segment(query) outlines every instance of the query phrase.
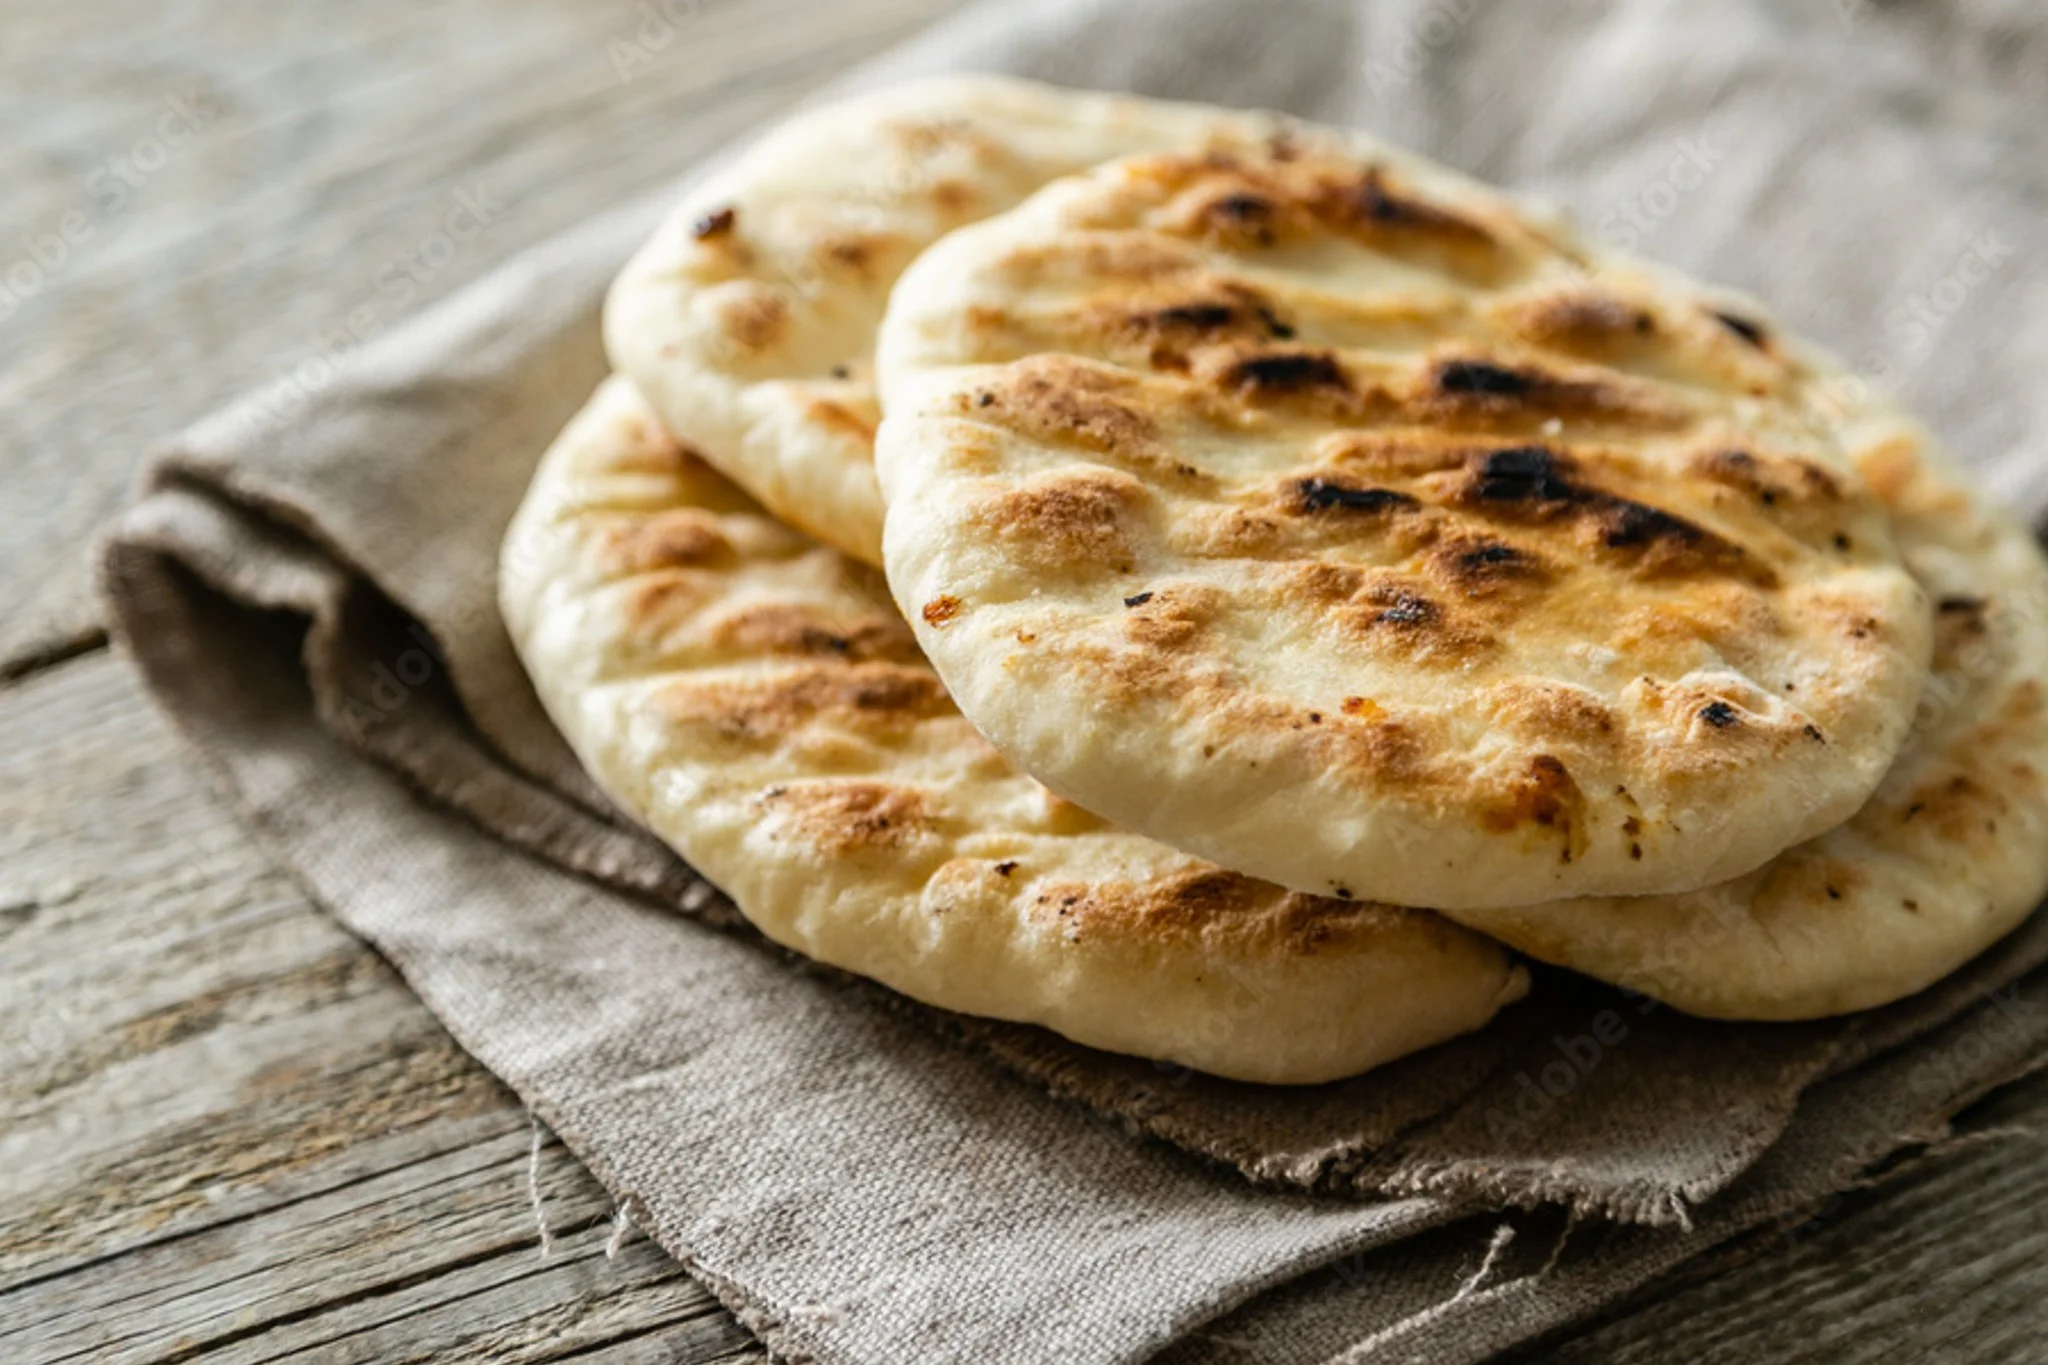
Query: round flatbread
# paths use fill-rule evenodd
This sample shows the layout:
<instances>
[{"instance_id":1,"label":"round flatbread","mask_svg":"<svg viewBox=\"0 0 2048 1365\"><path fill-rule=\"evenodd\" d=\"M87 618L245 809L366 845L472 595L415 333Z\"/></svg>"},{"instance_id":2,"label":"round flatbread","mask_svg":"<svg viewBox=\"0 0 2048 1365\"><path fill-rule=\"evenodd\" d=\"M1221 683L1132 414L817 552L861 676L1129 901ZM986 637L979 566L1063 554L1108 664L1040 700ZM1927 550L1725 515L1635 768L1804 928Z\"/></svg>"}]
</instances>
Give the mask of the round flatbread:
<instances>
[{"instance_id":1,"label":"round flatbread","mask_svg":"<svg viewBox=\"0 0 2048 1365\"><path fill-rule=\"evenodd\" d=\"M957 714L891 602L879 574L786 528L667 437L628 383L612 379L548 451L508 534L500 568L503 616L544 704L589 771L620 803L725 892L755 925L776 942L949 1010L1044 1025L1079 1042L1251 1081L1303 1084L1347 1076L1478 1027L1526 990L1526 975L1497 944L1429 914L1302 895L1223 870L1110 826L1017 773Z\"/></svg>"},{"instance_id":2,"label":"round flatbread","mask_svg":"<svg viewBox=\"0 0 2048 1365\"><path fill-rule=\"evenodd\" d=\"M1850 439L1869 482L1891 509L1899 546L1937 607L1937 647L1911 738L1871 800L1849 822L1783 854L1755 873L1707 890L1680 896L1572 901L1516 910L1461 913L1461 918L1534 955L1643 992L1693 1014L1738 1019L1805 1019L1879 1005L1914 993L1945 975L2015 928L2048 894L2048 569L2032 534L1965 487L1919 429L1895 411L1870 408L1855 417Z\"/></svg>"},{"instance_id":3,"label":"round flatbread","mask_svg":"<svg viewBox=\"0 0 2048 1365\"><path fill-rule=\"evenodd\" d=\"M1804 367L1755 315L1643 267L1601 257L1481 187L1353 136L1328 142L1297 130L1250 150L1132 158L1056 184L1007 214L950 234L900 280L878 342L887 578L966 716L1019 766L1068 798L1173 846L1306 892L1452 909L1694 889L1728 879L1847 819L1871 793L1906 736L1931 651L1931 608L1897 555L1885 514L1804 389Z\"/></svg>"},{"instance_id":4,"label":"round flatbread","mask_svg":"<svg viewBox=\"0 0 2048 1365\"><path fill-rule=\"evenodd\" d=\"M800 114L770 133L692 193L620 275L606 303L605 336L614 365L637 384L669 430L786 522L865 562L879 564L883 510L872 465L872 440L879 413L872 386L872 346L890 288L914 256L947 231L1012 205L1056 178L1129 153L1197 143L1227 128L1256 138L1279 123L1275 117L1056 88L977 74L929 79Z\"/></svg>"}]
</instances>

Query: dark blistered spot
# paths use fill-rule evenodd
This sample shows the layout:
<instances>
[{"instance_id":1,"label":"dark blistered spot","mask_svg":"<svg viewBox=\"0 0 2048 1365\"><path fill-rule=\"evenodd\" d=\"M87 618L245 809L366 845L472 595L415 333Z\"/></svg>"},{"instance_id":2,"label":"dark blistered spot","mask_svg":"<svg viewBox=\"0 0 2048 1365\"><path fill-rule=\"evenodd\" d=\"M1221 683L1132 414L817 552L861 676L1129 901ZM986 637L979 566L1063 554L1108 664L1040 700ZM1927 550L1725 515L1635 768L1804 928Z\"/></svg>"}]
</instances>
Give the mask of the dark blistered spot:
<instances>
[{"instance_id":1,"label":"dark blistered spot","mask_svg":"<svg viewBox=\"0 0 2048 1365\"><path fill-rule=\"evenodd\" d=\"M1436 386L1443 392L1451 394L1480 394L1492 396L1520 396L1528 394L1539 386L1541 378L1524 372L1482 361L1468 360L1450 360L1439 366L1436 375Z\"/></svg>"},{"instance_id":2,"label":"dark blistered spot","mask_svg":"<svg viewBox=\"0 0 2048 1365\"><path fill-rule=\"evenodd\" d=\"M1358 487L1331 480L1311 477L1299 481L1296 487L1300 506L1304 511L1313 512L1338 508L1375 513L1418 507L1418 500L1407 494L1384 488Z\"/></svg>"},{"instance_id":3,"label":"dark blistered spot","mask_svg":"<svg viewBox=\"0 0 2048 1365\"><path fill-rule=\"evenodd\" d=\"M1460 536L1448 539L1431 551L1431 560L1442 578L1469 596L1482 596L1494 589L1510 583L1540 581L1546 574L1545 566L1538 557L1513 545L1498 540Z\"/></svg>"},{"instance_id":4,"label":"dark blistered spot","mask_svg":"<svg viewBox=\"0 0 2048 1365\"><path fill-rule=\"evenodd\" d=\"M1716 700L1703 707L1698 713L1699 717L1715 729L1725 729L1739 724L1741 719L1740 713L1725 701Z\"/></svg>"},{"instance_id":5,"label":"dark blistered spot","mask_svg":"<svg viewBox=\"0 0 2048 1365\"><path fill-rule=\"evenodd\" d=\"M1489 828L1503 832L1531 824L1564 832L1567 836L1566 850L1570 848L1570 834L1576 814L1583 803L1583 796L1563 761L1550 754L1538 754L1531 757L1524 773L1482 817Z\"/></svg>"},{"instance_id":6,"label":"dark blistered spot","mask_svg":"<svg viewBox=\"0 0 2048 1365\"><path fill-rule=\"evenodd\" d=\"M1937 610L1944 615L1968 618L1981 618L1987 605L1987 600L1981 597L1959 596L1951 596L1940 599Z\"/></svg>"},{"instance_id":7,"label":"dark blistered spot","mask_svg":"<svg viewBox=\"0 0 2048 1365\"><path fill-rule=\"evenodd\" d=\"M1270 336L1282 340L1293 339L1296 335L1296 329L1278 317L1270 307L1262 303L1256 306L1256 313Z\"/></svg>"},{"instance_id":8,"label":"dark blistered spot","mask_svg":"<svg viewBox=\"0 0 2048 1365\"><path fill-rule=\"evenodd\" d=\"M1224 376L1225 385L1268 393L1295 392L1319 388L1346 389L1345 376L1333 357L1326 353L1291 352L1250 356L1232 365Z\"/></svg>"},{"instance_id":9,"label":"dark blistered spot","mask_svg":"<svg viewBox=\"0 0 2048 1365\"><path fill-rule=\"evenodd\" d=\"M992 406L996 401L995 396L992 392L982 391L976 394L974 399L975 407L986 408Z\"/></svg>"},{"instance_id":10,"label":"dark blistered spot","mask_svg":"<svg viewBox=\"0 0 2048 1365\"><path fill-rule=\"evenodd\" d=\"M1209 330L1225 328L1236 320L1236 310L1228 304L1212 302L1197 302L1170 306L1143 315L1144 321L1156 327L1170 329Z\"/></svg>"},{"instance_id":11,"label":"dark blistered spot","mask_svg":"<svg viewBox=\"0 0 2048 1365\"><path fill-rule=\"evenodd\" d=\"M1841 487L1834 474L1811 462L1788 457L1761 458L1746 449L1716 449L1694 457L1693 466L1708 477L1751 494L1766 507L1789 501L1795 504L1837 500L1841 495Z\"/></svg>"},{"instance_id":12,"label":"dark blistered spot","mask_svg":"<svg viewBox=\"0 0 2048 1365\"><path fill-rule=\"evenodd\" d=\"M1755 321L1725 312L1717 311L1713 314L1722 325L1751 345L1760 348L1766 344L1767 336L1765 329Z\"/></svg>"},{"instance_id":13,"label":"dark blistered spot","mask_svg":"<svg viewBox=\"0 0 2048 1365\"><path fill-rule=\"evenodd\" d=\"M830 368L829 373L832 378L842 380L849 378L851 374L850 368L844 364L835 364Z\"/></svg>"},{"instance_id":14,"label":"dark blistered spot","mask_svg":"<svg viewBox=\"0 0 2048 1365\"><path fill-rule=\"evenodd\" d=\"M1467 571L1480 572L1493 568L1518 564L1527 558L1515 547L1501 543L1494 542L1463 550L1457 555L1457 562L1460 568Z\"/></svg>"},{"instance_id":15,"label":"dark blistered spot","mask_svg":"<svg viewBox=\"0 0 2048 1365\"><path fill-rule=\"evenodd\" d=\"M1241 192L1228 195L1214 202L1209 210L1218 218L1236 223L1249 225L1263 222L1271 218L1274 210L1270 202L1256 195Z\"/></svg>"},{"instance_id":16,"label":"dark blistered spot","mask_svg":"<svg viewBox=\"0 0 2048 1365\"><path fill-rule=\"evenodd\" d=\"M1842 897L1842 892L1834 885L1830 883L1824 885L1825 892L1829 899L1834 900L1840 900Z\"/></svg>"},{"instance_id":17,"label":"dark blistered spot","mask_svg":"<svg viewBox=\"0 0 2048 1365\"><path fill-rule=\"evenodd\" d=\"M1368 172L1360 187L1359 200L1360 211L1367 217L1380 222L1399 222L1409 220L1413 215L1413 207L1388 192L1380 171L1376 167Z\"/></svg>"},{"instance_id":18,"label":"dark blistered spot","mask_svg":"<svg viewBox=\"0 0 2048 1365\"><path fill-rule=\"evenodd\" d=\"M1804 726L1803 733L1809 738L1817 742L1825 743L1825 738L1821 730L1816 726L1810 723Z\"/></svg>"},{"instance_id":19,"label":"dark blistered spot","mask_svg":"<svg viewBox=\"0 0 2048 1365\"><path fill-rule=\"evenodd\" d=\"M1374 167L1367 171L1358 188L1355 203L1360 217L1374 226L1431 233L1469 245L1493 243L1492 233L1456 213L1390 189L1382 169Z\"/></svg>"},{"instance_id":20,"label":"dark blistered spot","mask_svg":"<svg viewBox=\"0 0 2048 1365\"><path fill-rule=\"evenodd\" d=\"M1007 878L1017 869L1018 863L1014 860L1006 860L996 864L994 869L997 874Z\"/></svg>"},{"instance_id":21,"label":"dark blistered spot","mask_svg":"<svg viewBox=\"0 0 2048 1365\"><path fill-rule=\"evenodd\" d=\"M1837 533L1833 539L1834 547L1838 550L1846 552L1852 548L1852 540L1846 533Z\"/></svg>"},{"instance_id":22,"label":"dark blistered spot","mask_svg":"<svg viewBox=\"0 0 2048 1365\"><path fill-rule=\"evenodd\" d=\"M1128 608L1136 608L1152 600L1154 593L1150 591L1144 591L1123 598L1123 604Z\"/></svg>"},{"instance_id":23,"label":"dark blistered spot","mask_svg":"<svg viewBox=\"0 0 2048 1365\"><path fill-rule=\"evenodd\" d=\"M1609 548L1634 548L1662 540L1691 546L1704 538L1704 533L1694 525L1668 513L1630 500L1617 498L1601 510L1601 542Z\"/></svg>"},{"instance_id":24,"label":"dark blistered spot","mask_svg":"<svg viewBox=\"0 0 2048 1365\"><path fill-rule=\"evenodd\" d=\"M1640 861L1643 855L1640 843L1632 841L1630 844L1630 855L1632 860Z\"/></svg>"},{"instance_id":25,"label":"dark blistered spot","mask_svg":"<svg viewBox=\"0 0 2048 1365\"><path fill-rule=\"evenodd\" d=\"M1920 907L1916 899L1906 898L1902 900L1902 905L1907 911L1917 913Z\"/></svg>"},{"instance_id":26,"label":"dark blistered spot","mask_svg":"<svg viewBox=\"0 0 2048 1365\"><path fill-rule=\"evenodd\" d=\"M1587 527L1605 549L1640 553L1645 572L1671 572L1710 567L1740 567L1754 575L1768 575L1768 568L1752 563L1741 546L1670 513L1575 481L1577 469L1570 459L1541 446L1519 446L1490 452L1479 458L1462 496L1469 501L1525 508L1526 514L1546 518L1569 514Z\"/></svg>"},{"instance_id":27,"label":"dark blistered spot","mask_svg":"<svg viewBox=\"0 0 2048 1365\"><path fill-rule=\"evenodd\" d=\"M956 618L962 610L964 605L958 597L947 595L942 595L931 600L923 606L921 614L926 623L934 628L942 628Z\"/></svg>"},{"instance_id":28,"label":"dark blistered spot","mask_svg":"<svg viewBox=\"0 0 2048 1365\"><path fill-rule=\"evenodd\" d=\"M1516 502L1535 501L1551 502L1571 500L1577 491L1566 477L1566 462L1552 451L1540 446L1522 446L1492 451L1484 457L1473 491L1483 500Z\"/></svg>"},{"instance_id":29,"label":"dark blistered spot","mask_svg":"<svg viewBox=\"0 0 2048 1365\"><path fill-rule=\"evenodd\" d=\"M1338 899L1347 901L1354 898L1354 892L1347 886L1337 883L1333 888L1333 894Z\"/></svg>"},{"instance_id":30,"label":"dark blistered spot","mask_svg":"<svg viewBox=\"0 0 2048 1365\"><path fill-rule=\"evenodd\" d=\"M1374 593L1372 600L1380 609L1370 618L1371 624L1398 627L1427 627L1441 620L1442 611L1435 603L1420 595L1404 589Z\"/></svg>"},{"instance_id":31,"label":"dark blistered spot","mask_svg":"<svg viewBox=\"0 0 2048 1365\"><path fill-rule=\"evenodd\" d=\"M1596 346L1633 335L1638 337L1652 334L1657 326L1651 313L1611 296L1595 292L1572 292L1541 298L1517 310L1514 320L1520 329L1542 340L1574 346Z\"/></svg>"},{"instance_id":32,"label":"dark blistered spot","mask_svg":"<svg viewBox=\"0 0 2048 1365\"><path fill-rule=\"evenodd\" d=\"M713 211L698 219L692 226L693 237L701 241L722 237L730 233L736 223L736 210L729 206Z\"/></svg>"}]
</instances>

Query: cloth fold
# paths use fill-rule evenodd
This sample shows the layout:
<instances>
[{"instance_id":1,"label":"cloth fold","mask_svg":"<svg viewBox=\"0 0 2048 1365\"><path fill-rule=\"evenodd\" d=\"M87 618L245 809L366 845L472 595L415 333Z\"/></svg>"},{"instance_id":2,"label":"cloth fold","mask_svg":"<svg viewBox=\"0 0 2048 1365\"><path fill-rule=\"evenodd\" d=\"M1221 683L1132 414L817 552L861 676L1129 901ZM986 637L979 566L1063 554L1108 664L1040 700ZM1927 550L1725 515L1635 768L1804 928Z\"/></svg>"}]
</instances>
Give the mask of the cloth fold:
<instances>
[{"instance_id":1,"label":"cloth fold","mask_svg":"<svg viewBox=\"0 0 2048 1365\"><path fill-rule=\"evenodd\" d=\"M543 1116L660 1242L785 1356L851 1364L903 1358L1010 1360L1474 1358L1582 1315L1723 1238L1813 1204L1986 1089L2036 1064L2048 1037L2048 919L2037 920L1930 992L1869 1015L1796 1026L1707 1024L1554 972L1488 1030L1350 1082L1298 1091L1267 1090L1086 1050L1037 1030L939 1014L771 948L676 857L622 818L584 776L533 700L493 607L497 543L541 449L604 375L595 312L604 284L662 210L652 201L618 209L537 250L309 386L295 381L201 423L156 461L103 555L109 619L155 695L314 898L388 955L455 1035ZM1274 107L1368 127L1481 174L1560 199L1602 234L1773 299L1780 316L1909 391L1993 484L2034 512L2048 505L2048 465L2036 457L2048 396L2024 380L2048 359L2034 274L2048 164L2027 107L1934 82L1914 59L1925 36L1815 3L1476 5L1060 0L972 9L856 77L859 86L941 68L1001 69L1075 84ZM1503 1209L1518 1232L1473 1280Z\"/></svg>"}]
</instances>

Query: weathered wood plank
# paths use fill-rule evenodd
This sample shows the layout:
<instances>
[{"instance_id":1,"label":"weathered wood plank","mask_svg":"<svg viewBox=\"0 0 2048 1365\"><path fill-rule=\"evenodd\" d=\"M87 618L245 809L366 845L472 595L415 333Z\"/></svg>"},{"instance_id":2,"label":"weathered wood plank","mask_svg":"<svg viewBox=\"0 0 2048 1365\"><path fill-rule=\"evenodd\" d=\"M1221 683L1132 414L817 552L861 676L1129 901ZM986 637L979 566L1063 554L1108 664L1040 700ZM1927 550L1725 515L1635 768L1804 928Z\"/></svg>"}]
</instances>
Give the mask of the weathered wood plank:
<instances>
[{"instance_id":1,"label":"weathered wood plank","mask_svg":"<svg viewBox=\"0 0 2048 1365\"><path fill-rule=\"evenodd\" d=\"M950 7L957 0L872 0L824 7L805 0L597 0L574 6L457 0L425 14L403 0L370 0L339 11L238 0L79 5L57 0L15 0L0 53L0 103L38 115L0 121L0 160L9 167L10 190L0 206L0 556L10 604L0 616L0 675L93 636L83 545L119 501L143 451L209 410L318 356L377 334L519 250L674 174L689 161ZM466 200L489 220L471 239L444 252L443 221Z\"/></svg>"},{"instance_id":2,"label":"weathered wood plank","mask_svg":"<svg viewBox=\"0 0 2048 1365\"><path fill-rule=\"evenodd\" d=\"M181 745L143 705L121 667L103 655L59 667L0 695L0 882L8 988L0 998L0 1113L0 1283L100 1257L151 1236L169 1235L468 1140L519 1121L502 1089L479 1075L422 1009L392 1010L403 989L379 959L320 916L220 807Z\"/></svg>"},{"instance_id":3,"label":"weathered wood plank","mask_svg":"<svg viewBox=\"0 0 2048 1365\"><path fill-rule=\"evenodd\" d=\"M100 653L0 690L0 1037L9 1051L0 1078L0 1326L8 1361L271 1360L308 1352L323 1360L547 1360L628 1347L686 1364L750 1350L746 1334L646 1238L628 1233L615 1260L603 1255L614 1213L601 1188L553 1141L543 1147L538 1184L556 1247L542 1259L529 1186L530 1121L516 1099L456 1047L379 957L323 917L253 843L118 662Z\"/></svg>"},{"instance_id":4,"label":"weathered wood plank","mask_svg":"<svg viewBox=\"0 0 2048 1365\"><path fill-rule=\"evenodd\" d=\"M257 1230L231 1222L83 1269L19 1308L0 1296L11 1347L39 1360L143 1361L183 1355L250 1365L318 1352L322 1358L372 1361L441 1358L458 1351L487 1359L545 1359L658 1331L669 1337L689 1325L708 1351L746 1345L745 1335L650 1242L628 1236L609 1258L604 1251L614 1229L611 1205L556 1143L544 1147L540 1178L553 1243L542 1256L526 1180L527 1137L511 1134L389 1172L264 1215Z\"/></svg>"},{"instance_id":5,"label":"weathered wood plank","mask_svg":"<svg viewBox=\"0 0 2048 1365\"><path fill-rule=\"evenodd\" d=\"M2037 1075L1990 1097L1957 1119L1957 1137L1943 1150L1908 1164L1877 1187L1840 1195L1807 1224L1767 1234L1712 1260L1716 1272L1702 1278L1700 1266L1653 1290L1645 1303L1545 1355L1558 1365L1649 1365L1681 1360L1696 1365L1747 1365L1761 1361L1821 1365L1886 1365L1900 1361L2037 1362L2048 1359L2048 1075Z\"/></svg>"},{"instance_id":6,"label":"weathered wood plank","mask_svg":"<svg viewBox=\"0 0 2048 1365\"><path fill-rule=\"evenodd\" d=\"M114 660L97 655L0 691L0 942L11 988L0 1001L0 1039L43 1018L33 1065L0 1069L0 1309L11 1360L581 1360L631 1363L761 1359L742 1330L642 1237L631 1233L616 1261L603 1257L613 1210L597 1185L552 1141L544 1147L540 1182L556 1252L542 1261L526 1183L531 1128L518 1103L460 1052L375 955L336 930L265 860ZM1831 1208L1814 1224L1713 1259L1713 1277L1682 1276L1622 1316L1530 1358L1582 1363L2041 1359L2048 1293L2048 1162L2037 1137L1959 1145ZM2048 1133L2048 1076L2002 1092L1963 1118L1963 1131L2021 1126Z\"/></svg>"}]
</instances>

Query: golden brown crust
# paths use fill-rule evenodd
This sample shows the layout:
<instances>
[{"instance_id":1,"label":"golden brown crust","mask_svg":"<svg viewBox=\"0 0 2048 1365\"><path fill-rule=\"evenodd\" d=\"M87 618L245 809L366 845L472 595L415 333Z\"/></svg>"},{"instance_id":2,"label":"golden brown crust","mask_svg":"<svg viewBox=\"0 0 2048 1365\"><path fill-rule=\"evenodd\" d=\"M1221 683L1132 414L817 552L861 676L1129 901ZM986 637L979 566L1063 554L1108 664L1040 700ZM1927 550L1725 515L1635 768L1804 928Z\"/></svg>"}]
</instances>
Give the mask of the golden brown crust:
<instances>
[{"instance_id":1,"label":"golden brown crust","mask_svg":"<svg viewBox=\"0 0 2048 1365\"><path fill-rule=\"evenodd\" d=\"M1321 894L1340 881L1371 896L1455 907L1469 898L1668 890L1741 871L1853 810L1903 738L1929 647L1928 606L1898 561L1881 508L1808 398L1808 370L1769 328L1679 285L1584 254L1496 199L1397 159L1302 141L1283 157L1256 146L1137 158L1055 186L1005 217L965 229L929 251L897 287L880 352L887 417L877 456L891 504L890 580L910 603L949 602L923 640L971 717L1016 759L1088 804L1236 866ZM1032 697L1071 692L1093 747ZM1343 707L1351 696L1373 707L1370 727Z\"/></svg>"},{"instance_id":2,"label":"golden brown crust","mask_svg":"<svg viewBox=\"0 0 2048 1365\"><path fill-rule=\"evenodd\" d=\"M746 351L765 351L773 347L781 338L790 313L790 305L785 295L772 289L755 286L734 292L721 301L718 318L726 339L736 348Z\"/></svg>"},{"instance_id":3,"label":"golden brown crust","mask_svg":"<svg viewBox=\"0 0 2048 1365\"><path fill-rule=\"evenodd\" d=\"M2038 905L2048 882L2048 712L2043 712L2048 642L2039 607L2048 597L2048 569L2030 533L1965 491L1920 433L1885 404L1846 413L1857 462L1891 510L1902 550L1938 608L1932 671L1909 740L1871 799L1853 817L1744 877L1675 896L1567 900L1548 905L1461 913L1466 921L1532 954L1628 986L1691 1012L1727 1018L1803 1019L1877 1006L1919 990L1955 968L2014 927ZM1789 344L1760 329L1759 348ZM1853 612L1843 611L1839 625L1861 628ZM1731 732L1741 729L1736 717L1715 713ZM1733 471L1754 494L1748 469Z\"/></svg>"},{"instance_id":4,"label":"golden brown crust","mask_svg":"<svg viewBox=\"0 0 2048 1365\"><path fill-rule=\"evenodd\" d=\"M800 113L749 148L695 190L624 270L606 302L606 342L613 360L652 400L664 423L788 522L866 562L879 564L882 509L870 458L876 410L869 375L875 333L892 284L919 252L950 230L1010 206L1057 177L1139 150L1203 145L1213 137L1253 138L1280 124L1275 116L1048 88L991 76L934 78ZM1165 334L1181 330L1171 319L1159 319Z\"/></svg>"},{"instance_id":5,"label":"golden brown crust","mask_svg":"<svg viewBox=\"0 0 2048 1365\"><path fill-rule=\"evenodd\" d=\"M779 602L754 603L716 618L710 634L717 649L740 656L802 656L836 658L854 662L884 661L920 665L923 660L908 625L898 615L878 613L848 622L832 622L801 606Z\"/></svg>"},{"instance_id":6,"label":"golden brown crust","mask_svg":"<svg viewBox=\"0 0 2048 1365\"><path fill-rule=\"evenodd\" d=\"M975 525L993 540L1007 546L1014 555L1049 572L1061 572L1071 565L1095 565L1126 573L1133 562L1128 520L1147 498L1137 480L1106 469L1072 475L1045 478L979 501L969 511Z\"/></svg>"},{"instance_id":7,"label":"golden brown crust","mask_svg":"<svg viewBox=\"0 0 2048 1365\"><path fill-rule=\"evenodd\" d=\"M775 743L823 720L842 730L880 738L900 736L922 721L946 714L950 707L943 687L927 668L892 663L818 663L752 679L679 682L655 701L680 723L709 725L727 738L753 743Z\"/></svg>"},{"instance_id":8,"label":"golden brown crust","mask_svg":"<svg viewBox=\"0 0 2048 1365\"><path fill-rule=\"evenodd\" d=\"M894 850L910 845L929 833L933 822L923 795L910 788L871 780L840 780L771 786L761 793L760 802L778 837L801 841L833 856L849 856L871 850Z\"/></svg>"},{"instance_id":9,"label":"golden brown crust","mask_svg":"<svg viewBox=\"0 0 2048 1365\"><path fill-rule=\"evenodd\" d=\"M597 779L781 943L938 1005L1049 1026L1081 1041L1259 1081L1318 1082L1353 1073L1478 1026L1524 990L1526 977L1496 945L1423 914L1292 895L1120 831L1012 769L957 713L875 574L788 531L645 425L640 399L614 380L556 443L507 539L501 595L507 623L545 703ZM1201 596L1169 591L1124 607L1139 633L1171 634L1201 614ZM1056 492L1022 517L1023 526L1070 526L1068 501ZM949 628L974 629L974 618L937 599L925 615Z\"/></svg>"}]
</instances>

